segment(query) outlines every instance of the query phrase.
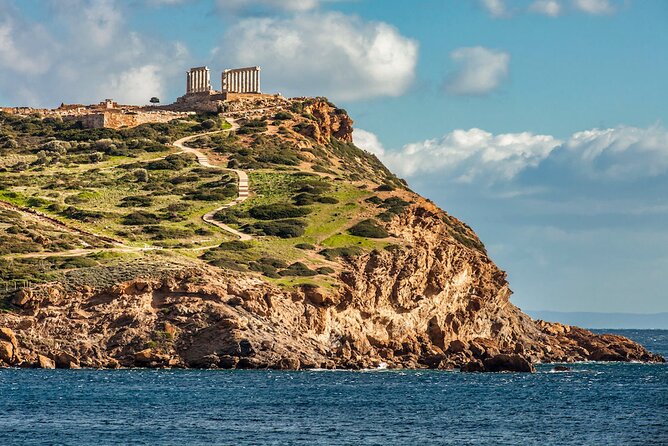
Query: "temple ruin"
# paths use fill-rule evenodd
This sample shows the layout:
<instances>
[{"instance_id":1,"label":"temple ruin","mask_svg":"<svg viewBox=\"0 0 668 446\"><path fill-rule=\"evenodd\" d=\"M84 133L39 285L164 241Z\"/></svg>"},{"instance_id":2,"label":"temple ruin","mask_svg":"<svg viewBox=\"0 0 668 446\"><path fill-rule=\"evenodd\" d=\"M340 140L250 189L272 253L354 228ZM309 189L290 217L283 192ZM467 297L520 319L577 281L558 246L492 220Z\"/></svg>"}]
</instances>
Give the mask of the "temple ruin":
<instances>
[{"instance_id":1,"label":"temple ruin","mask_svg":"<svg viewBox=\"0 0 668 446\"><path fill-rule=\"evenodd\" d=\"M55 116L67 120L79 121L84 128L113 128L117 129L137 126L146 123L159 123L168 122L174 119L188 119L192 114L200 112L237 114L241 116L252 110L270 106L284 106L288 103L280 94L270 95L261 93L260 80L260 66L255 66L242 68L226 69L221 73L221 91L212 89L210 71L206 65L192 68L186 72L186 92L173 103L164 105L137 106L119 104L111 99L107 99L97 104L86 105L80 104L63 104L55 109L35 109L27 107L0 107L0 112L23 115L36 114L43 116Z\"/></svg>"},{"instance_id":2,"label":"temple ruin","mask_svg":"<svg viewBox=\"0 0 668 446\"><path fill-rule=\"evenodd\" d=\"M211 90L210 77L210 71L208 67L205 66L192 68L186 73L186 94L209 92Z\"/></svg>"},{"instance_id":3,"label":"temple ruin","mask_svg":"<svg viewBox=\"0 0 668 446\"><path fill-rule=\"evenodd\" d=\"M261 93L260 86L260 69L259 65L254 67L250 67L234 69L227 69L222 72L222 92L243 93Z\"/></svg>"}]
</instances>

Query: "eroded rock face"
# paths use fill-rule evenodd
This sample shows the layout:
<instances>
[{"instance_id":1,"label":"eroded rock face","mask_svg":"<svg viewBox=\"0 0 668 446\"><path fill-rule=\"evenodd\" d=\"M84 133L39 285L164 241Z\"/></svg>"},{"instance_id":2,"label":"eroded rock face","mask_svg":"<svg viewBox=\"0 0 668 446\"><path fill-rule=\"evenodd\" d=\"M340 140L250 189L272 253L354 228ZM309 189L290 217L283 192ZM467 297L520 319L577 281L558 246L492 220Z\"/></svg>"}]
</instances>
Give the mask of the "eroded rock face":
<instances>
[{"instance_id":1,"label":"eroded rock face","mask_svg":"<svg viewBox=\"0 0 668 446\"><path fill-rule=\"evenodd\" d=\"M532 320L508 301L511 294L505 274L489 259L474 233L462 226L452 230L459 223L425 200L417 202L387 225L394 236L405 241L404 247L372 252L342 262L338 286L327 290L308 287L291 291L271 285L257 276L226 271L207 265L167 272L158 278L137 278L106 289L82 288L72 294L54 282L25 291L15 301L16 313L0 313L0 360L3 365L42 367L131 367L256 368L292 369L305 368L372 368L384 364L391 368L460 368L466 371L532 371L535 362L610 361L664 361L661 357L618 335L597 335L577 327Z\"/></svg>"},{"instance_id":2,"label":"eroded rock face","mask_svg":"<svg viewBox=\"0 0 668 446\"><path fill-rule=\"evenodd\" d=\"M315 118L314 122L303 127L302 133L321 144L326 144L333 137L345 142L352 142L353 128L353 121L348 115L345 110L336 108L324 100L316 100L304 107L304 111Z\"/></svg>"}]
</instances>

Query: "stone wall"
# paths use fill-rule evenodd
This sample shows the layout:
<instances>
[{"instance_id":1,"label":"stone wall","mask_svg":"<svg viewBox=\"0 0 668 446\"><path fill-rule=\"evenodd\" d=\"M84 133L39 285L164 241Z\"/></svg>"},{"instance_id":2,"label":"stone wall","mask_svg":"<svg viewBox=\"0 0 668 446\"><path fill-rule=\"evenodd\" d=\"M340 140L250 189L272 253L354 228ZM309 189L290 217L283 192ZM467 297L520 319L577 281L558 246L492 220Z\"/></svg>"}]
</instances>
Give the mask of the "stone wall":
<instances>
[{"instance_id":1,"label":"stone wall","mask_svg":"<svg viewBox=\"0 0 668 446\"><path fill-rule=\"evenodd\" d=\"M128 128L147 123L164 123L176 119L189 117L190 113L182 113L158 110L156 111L136 111L126 112L119 110L70 116L65 116L64 119L80 121L85 128L112 128L117 129L125 127Z\"/></svg>"}]
</instances>

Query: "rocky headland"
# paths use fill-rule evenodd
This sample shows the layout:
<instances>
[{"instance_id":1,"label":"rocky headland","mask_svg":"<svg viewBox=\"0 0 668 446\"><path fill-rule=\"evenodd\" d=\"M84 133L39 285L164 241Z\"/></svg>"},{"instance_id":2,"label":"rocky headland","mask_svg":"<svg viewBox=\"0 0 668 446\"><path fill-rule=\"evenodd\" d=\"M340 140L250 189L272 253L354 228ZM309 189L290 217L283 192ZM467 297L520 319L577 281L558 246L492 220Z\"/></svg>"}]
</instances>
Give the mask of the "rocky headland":
<instances>
[{"instance_id":1,"label":"rocky headland","mask_svg":"<svg viewBox=\"0 0 668 446\"><path fill-rule=\"evenodd\" d=\"M364 249L331 248L332 244L312 236L313 249L305 251L299 265L329 270L326 282L303 281L287 285L256 266L260 260L232 259L155 254L126 260L122 266L101 264L87 267L86 277L108 277L106 281L81 279L80 270L64 271L57 278L23 288L7 298L6 310L0 314L0 365L15 367L67 368L171 367L186 368L304 369L309 368L425 368L470 371L532 371L538 362L611 361L664 362L663 358L622 336L595 334L582 328L532 319L510 302L511 291L505 275L493 262L473 230L384 173L379 178L378 167L368 154L351 152L352 121L345 112L320 99L293 108L289 127L284 119L266 132L303 151L298 169L335 182L348 181L360 190L376 191L351 201L362 209L345 225L375 216L379 210L393 209L378 222L371 239L384 239L383 245L364 245ZM258 233L251 222L239 227L253 234L255 246L261 246L268 235ZM327 168L306 168L317 157L328 157ZM342 178L351 163L357 163L356 177ZM299 269L293 265L278 267L283 272ZM274 116L276 109L259 113Z\"/></svg>"}]
</instances>

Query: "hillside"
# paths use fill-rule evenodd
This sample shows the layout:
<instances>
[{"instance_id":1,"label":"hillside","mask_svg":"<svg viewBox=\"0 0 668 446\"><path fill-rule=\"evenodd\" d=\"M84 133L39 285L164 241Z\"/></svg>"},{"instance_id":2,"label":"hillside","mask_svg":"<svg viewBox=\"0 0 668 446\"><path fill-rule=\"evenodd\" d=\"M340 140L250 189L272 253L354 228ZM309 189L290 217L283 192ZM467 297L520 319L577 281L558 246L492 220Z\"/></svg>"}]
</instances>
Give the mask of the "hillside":
<instances>
[{"instance_id":1,"label":"hillside","mask_svg":"<svg viewBox=\"0 0 668 446\"><path fill-rule=\"evenodd\" d=\"M404 367L459 368L466 370L529 370L538 361L612 360L663 360L623 337L593 334L579 328L532 320L509 302L511 292L504 272L498 269L471 228L413 192L374 156L352 145L352 121L345 112L322 98L297 98L217 114L201 114L160 124L146 124L130 129L82 129L76 123L37 116L0 115L0 299L0 364L28 366L88 367L327 368Z\"/></svg>"}]
</instances>

